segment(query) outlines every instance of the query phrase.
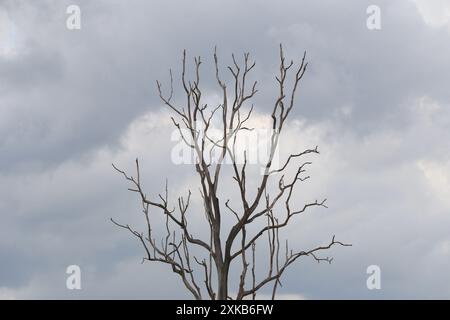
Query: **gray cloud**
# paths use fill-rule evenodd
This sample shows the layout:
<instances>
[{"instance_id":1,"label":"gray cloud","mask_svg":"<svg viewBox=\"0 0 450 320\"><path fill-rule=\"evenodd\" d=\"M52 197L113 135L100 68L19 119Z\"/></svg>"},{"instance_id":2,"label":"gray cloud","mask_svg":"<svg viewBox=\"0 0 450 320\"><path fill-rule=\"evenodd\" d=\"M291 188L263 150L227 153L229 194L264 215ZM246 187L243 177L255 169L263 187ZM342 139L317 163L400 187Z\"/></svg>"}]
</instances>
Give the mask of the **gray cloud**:
<instances>
[{"instance_id":1,"label":"gray cloud","mask_svg":"<svg viewBox=\"0 0 450 320\"><path fill-rule=\"evenodd\" d=\"M160 298L185 297L176 278L162 266L141 264L139 246L107 221L112 216L139 226L141 222L136 198L126 192L125 183L110 168L111 161L130 169L136 155L144 161L148 193L156 196L168 176L174 196L196 186L188 167L172 165L169 160L172 144L167 113L162 112L155 88L156 78L167 84L169 67L179 74L182 48L187 48L189 55L201 55L205 60L203 86L212 96L217 90L211 65L213 47L217 45L223 66L230 61L230 53L250 51L258 63L253 77L259 81L260 91L255 101L259 113L267 112L274 100L278 42L284 43L287 56L297 59L307 49L310 66L301 87L297 107L284 142L285 153L300 146L320 145L323 153L311 169L312 180L297 201L324 196L329 198L330 209L303 216L288 234L301 248L326 241L333 233L355 245L351 248L334 250L335 262L331 265L320 265L308 260L299 263L285 277L283 293L301 295L307 298L407 298L450 297L450 288L441 285L449 282L450 240L448 233L450 146L450 97L446 84L450 82L450 35L448 25L438 27L427 24L412 1L378 1L382 11L382 30L370 32L366 27L366 8L372 1L322 2L292 1L277 2L243 1L75 1L82 9L82 30L69 32L65 27L66 7L74 1L2 1L0 11L15 25L14 54L0 54L0 208L2 218L0 229L0 297L52 298ZM65 290L65 266L76 263L82 266L84 287L80 293ZM382 267L383 289L377 292L367 290L365 269L372 263ZM161 278L171 283L162 285Z\"/></svg>"}]
</instances>

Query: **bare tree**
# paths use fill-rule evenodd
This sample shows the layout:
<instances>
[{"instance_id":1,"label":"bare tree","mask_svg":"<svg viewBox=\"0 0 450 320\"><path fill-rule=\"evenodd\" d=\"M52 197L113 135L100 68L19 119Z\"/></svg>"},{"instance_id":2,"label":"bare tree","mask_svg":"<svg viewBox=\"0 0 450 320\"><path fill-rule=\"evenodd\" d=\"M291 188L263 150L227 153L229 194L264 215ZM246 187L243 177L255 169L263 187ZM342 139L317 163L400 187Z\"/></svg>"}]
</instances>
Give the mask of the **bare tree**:
<instances>
[{"instance_id":1,"label":"bare tree","mask_svg":"<svg viewBox=\"0 0 450 320\"><path fill-rule=\"evenodd\" d=\"M268 159L264 166L264 174L260 175L253 196L247 192L247 157L240 164L236 159L236 143L238 134L245 130L252 130L246 126L254 107L243 109L257 92L257 81L253 82L248 86L248 77L255 65L246 52L240 65L232 54L232 64L228 68L233 83L229 88L222 78L216 49L214 53L215 77L221 93L221 102L215 109L202 102L202 91L200 87L200 57L194 58L195 78L189 82L186 75L186 51L183 52L181 81L186 101L182 107L175 104L173 97L173 76L170 70L170 91L166 96L163 92L161 83L157 80L157 89L162 102L175 113L171 120L185 143L196 155L195 167L200 181L200 189L209 236L208 241L192 235L187 216L191 195L190 189L186 197L179 197L176 209L169 206L167 183L163 194L159 194L159 200L151 200L143 190L138 159L136 161L136 174L132 176L112 165L131 185L129 190L139 195L146 223L146 232L140 232L128 225L121 224L111 219L114 224L129 231L142 244L145 254L143 261L156 261L169 265L174 273L179 275L184 285L197 300L207 296L211 299L232 299L229 287L230 266L235 262L241 272L234 299L255 298L258 290L272 284L272 299L274 299L282 275L290 265L302 256L309 256L319 262L324 261L331 263L332 258L320 257L319 253L335 245L350 246L332 238L327 244L303 251L292 251L287 242L280 244L279 231L288 225L294 216L302 214L312 207L326 207L325 200L307 203L297 210L290 207L295 186L310 177L303 175L309 162L298 162L308 154L319 154L317 147L291 154L279 167L273 168L273 159L279 143L279 137L294 106L296 92L307 68L306 51L296 68L293 61L286 63L281 44L279 74L276 78L279 93L275 100L271 115L272 127ZM219 194L218 187L221 182L225 157L230 157L234 181L240 195L239 204L240 209L233 209L229 199L222 201L223 195ZM266 234L268 241L268 271L262 279L257 279L255 251L257 242ZM150 210L161 210L166 234L159 243L153 234L154 223L150 218ZM213 119L219 118L221 137L215 140L209 134ZM234 216L232 226L222 231L224 218L226 214ZM275 194L271 195L268 184L277 175ZM210 158L212 148L220 152L217 161L213 164ZM191 252L199 248L204 250L205 257L201 259ZM289 180L286 176L286 171L289 166L297 169ZM254 232L249 227L262 221L263 225ZM293 81L287 90L287 75L292 73ZM202 283L198 282L198 277L202 277ZM213 145L208 149L207 144Z\"/></svg>"}]
</instances>

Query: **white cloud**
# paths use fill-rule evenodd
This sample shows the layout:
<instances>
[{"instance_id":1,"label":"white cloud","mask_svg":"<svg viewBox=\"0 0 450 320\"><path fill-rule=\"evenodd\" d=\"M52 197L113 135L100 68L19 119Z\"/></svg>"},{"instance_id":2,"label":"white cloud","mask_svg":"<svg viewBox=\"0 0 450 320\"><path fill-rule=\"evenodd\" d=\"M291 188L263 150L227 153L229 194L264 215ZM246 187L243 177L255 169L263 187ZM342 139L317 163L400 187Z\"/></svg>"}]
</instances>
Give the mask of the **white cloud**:
<instances>
[{"instance_id":1,"label":"white cloud","mask_svg":"<svg viewBox=\"0 0 450 320\"><path fill-rule=\"evenodd\" d=\"M276 297L277 300L306 300L306 298L304 295L295 293L280 293L282 294L277 294ZM257 294L256 300L269 300L273 297L271 295L267 294L259 294L258 296Z\"/></svg>"},{"instance_id":2,"label":"white cloud","mask_svg":"<svg viewBox=\"0 0 450 320\"><path fill-rule=\"evenodd\" d=\"M0 59L4 58L9 59L14 57L18 53L18 49L19 43L16 25L6 12L0 8Z\"/></svg>"},{"instance_id":3,"label":"white cloud","mask_svg":"<svg viewBox=\"0 0 450 320\"><path fill-rule=\"evenodd\" d=\"M431 190L436 199L446 205L450 210L450 160L442 162L434 161L425 161L423 160L418 162L418 166L422 171Z\"/></svg>"},{"instance_id":4,"label":"white cloud","mask_svg":"<svg viewBox=\"0 0 450 320\"><path fill-rule=\"evenodd\" d=\"M5 287L0 287L0 300L12 300L16 299L14 292L15 291Z\"/></svg>"},{"instance_id":5,"label":"white cloud","mask_svg":"<svg viewBox=\"0 0 450 320\"><path fill-rule=\"evenodd\" d=\"M415 4L420 14L426 23L431 26L435 27L439 27L448 26L450 32L450 5L449 1L445 0L412 0Z\"/></svg>"}]
</instances>

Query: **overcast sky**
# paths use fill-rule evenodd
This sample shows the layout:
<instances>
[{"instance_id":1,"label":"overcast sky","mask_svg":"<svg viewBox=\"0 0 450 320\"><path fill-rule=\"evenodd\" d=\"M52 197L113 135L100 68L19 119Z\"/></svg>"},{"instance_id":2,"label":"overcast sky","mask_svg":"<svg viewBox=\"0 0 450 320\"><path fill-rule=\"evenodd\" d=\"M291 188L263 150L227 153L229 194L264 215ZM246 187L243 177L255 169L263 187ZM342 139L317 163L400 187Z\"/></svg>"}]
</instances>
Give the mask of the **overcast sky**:
<instances>
[{"instance_id":1,"label":"overcast sky","mask_svg":"<svg viewBox=\"0 0 450 320\"><path fill-rule=\"evenodd\" d=\"M189 298L178 278L163 265L141 263L142 251L137 242L111 224L110 216L142 228L138 199L126 190L127 185L111 168L112 162L131 170L135 157L141 158L146 191L156 197L167 177L174 197L197 187L194 172L187 167L170 162L172 148L170 114L160 103L155 86L155 79L168 80L168 68L179 71L182 51L186 47L189 56L202 55L204 62L204 86L211 100L220 91L213 81L212 54L216 45L225 66L232 52L239 54L248 51L257 62L253 77L258 80L260 91L255 100L255 114L264 118L275 98L279 42L283 43L287 57L298 61L306 49L309 63L294 110L282 141L285 150L292 152L319 144L321 152L308 172L311 178L303 187L297 202L327 197L329 209L315 209L298 219L286 235L294 248L303 249L329 241L332 235L354 246L332 249L333 264L319 264L308 258L299 261L286 273L280 293L286 298L450 298L450 34L450 2L445 0L247 1L230 0L150 1L139 0L51 1L0 0L0 298ZM66 267L74 264L82 268L82 290L66 290ZM66 8L73 3L81 8L81 30L68 30ZM368 290L366 268L377 264L381 270L381 290ZM380 6L381 30L369 30L366 25L368 5Z\"/></svg>"}]
</instances>

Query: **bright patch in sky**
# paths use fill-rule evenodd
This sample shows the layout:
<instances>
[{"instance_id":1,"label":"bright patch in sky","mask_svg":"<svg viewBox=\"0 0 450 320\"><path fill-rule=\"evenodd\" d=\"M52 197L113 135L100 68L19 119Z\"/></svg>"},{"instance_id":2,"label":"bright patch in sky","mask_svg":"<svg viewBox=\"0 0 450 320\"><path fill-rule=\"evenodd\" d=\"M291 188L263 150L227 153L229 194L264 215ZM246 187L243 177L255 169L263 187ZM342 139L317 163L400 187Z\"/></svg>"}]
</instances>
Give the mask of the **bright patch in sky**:
<instances>
[{"instance_id":1,"label":"bright patch in sky","mask_svg":"<svg viewBox=\"0 0 450 320\"><path fill-rule=\"evenodd\" d=\"M423 171L429 185L435 195L445 204L450 205L450 161L446 162L428 161L420 161L418 164L419 168Z\"/></svg>"},{"instance_id":2,"label":"bright patch in sky","mask_svg":"<svg viewBox=\"0 0 450 320\"><path fill-rule=\"evenodd\" d=\"M450 1L446 0L413 0L420 14L426 23L431 26L436 27L442 27L448 25L450 30Z\"/></svg>"},{"instance_id":3,"label":"bright patch in sky","mask_svg":"<svg viewBox=\"0 0 450 320\"><path fill-rule=\"evenodd\" d=\"M0 11L0 57L8 57L12 56L16 54L16 46L17 42L16 35L16 28L13 22L5 11Z\"/></svg>"}]
</instances>

